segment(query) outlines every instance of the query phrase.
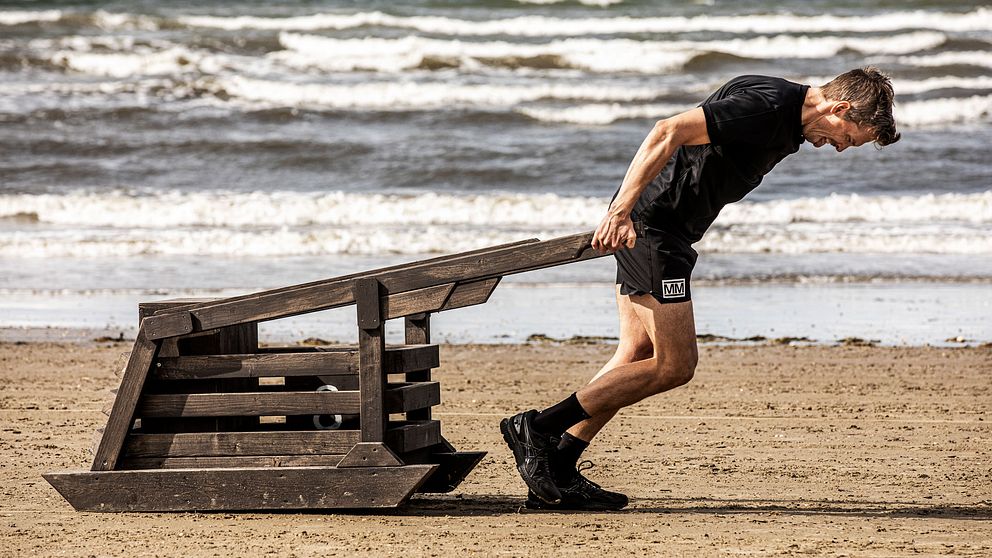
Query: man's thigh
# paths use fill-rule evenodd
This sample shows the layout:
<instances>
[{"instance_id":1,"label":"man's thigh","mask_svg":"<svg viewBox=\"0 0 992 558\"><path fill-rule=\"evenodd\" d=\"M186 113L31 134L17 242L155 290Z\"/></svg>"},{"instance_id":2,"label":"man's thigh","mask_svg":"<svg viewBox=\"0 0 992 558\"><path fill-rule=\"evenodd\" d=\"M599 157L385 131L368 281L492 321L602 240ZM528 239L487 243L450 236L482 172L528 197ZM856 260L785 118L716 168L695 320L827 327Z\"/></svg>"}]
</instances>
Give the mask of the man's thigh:
<instances>
[{"instance_id":1,"label":"man's thigh","mask_svg":"<svg viewBox=\"0 0 992 558\"><path fill-rule=\"evenodd\" d=\"M692 301L662 304L650 294L629 296L635 313L651 341L654 348L654 356L659 359L680 356L696 358L696 334Z\"/></svg>"}]
</instances>

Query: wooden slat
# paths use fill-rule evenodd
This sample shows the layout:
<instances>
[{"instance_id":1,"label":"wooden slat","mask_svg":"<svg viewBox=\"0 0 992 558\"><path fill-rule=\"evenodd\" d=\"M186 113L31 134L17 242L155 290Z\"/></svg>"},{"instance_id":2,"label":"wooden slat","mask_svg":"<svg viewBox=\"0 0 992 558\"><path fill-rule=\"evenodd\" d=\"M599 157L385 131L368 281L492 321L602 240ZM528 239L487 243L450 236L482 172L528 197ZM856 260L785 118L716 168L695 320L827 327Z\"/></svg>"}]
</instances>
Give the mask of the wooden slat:
<instances>
[{"instance_id":1,"label":"wooden slat","mask_svg":"<svg viewBox=\"0 0 992 558\"><path fill-rule=\"evenodd\" d=\"M434 465L411 465L396 467L368 467L348 468L326 467L275 467L132 470L94 473L81 471L43 475L78 511L143 512L161 511L362 508L394 507L405 501L438 466Z\"/></svg>"},{"instance_id":2,"label":"wooden slat","mask_svg":"<svg viewBox=\"0 0 992 558\"><path fill-rule=\"evenodd\" d=\"M252 354L197 356L165 358L158 359L152 373L153 378L162 380L275 377L327 375L325 376L357 374L358 368L357 349L345 351L278 354Z\"/></svg>"},{"instance_id":3,"label":"wooden slat","mask_svg":"<svg viewBox=\"0 0 992 558\"><path fill-rule=\"evenodd\" d=\"M357 414L360 410L360 396L358 391L315 391L299 392L206 393L151 395L143 395L137 411L138 417L206 417L307 415L330 414ZM423 389L415 396L409 396L408 399L424 398Z\"/></svg>"},{"instance_id":4,"label":"wooden slat","mask_svg":"<svg viewBox=\"0 0 992 558\"><path fill-rule=\"evenodd\" d=\"M119 461L119 469L126 470L204 468L236 468L259 467L291 467L314 466L337 466L343 455L285 455L281 456L251 456L217 457L160 457L138 458L125 458Z\"/></svg>"},{"instance_id":5,"label":"wooden slat","mask_svg":"<svg viewBox=\"0 0 992 558\"><path fill-rule=\"evenodd\" d=\"M449 298L441 308L442 311L486 303L500 282L501 277L493 278L464 283L459 283Z\"/></svg>"},{"instance_id":6,"label":"wooden slat","mask_svg":"<svg viewBox=\"0 0 992 558\"><path fill-rule=\"evenodd\" d=\"M444 306L449 297L455 289L455 283L449 283L405 292L384 297L382 301L382 313L386 319L390 319L437 310Z\"/></svg>"},{"instance_id":7,"label":"wooden slat","mask_svg":"<svg viewBox=\"0 0 992 558\"><path fill-rule=\"evenodd\" d=\"M434 368L440 365L438 345L405 345L386 348L383 361L383 369L386 374L395 374Z\"/></svg>"},{"instance_id":8,"label":"wooden slat","mask_svg":"<svg viewBox=\"0 0 992 558\"><path fill-rule=\"evenodd\" d=\"M359 357L357 348L336 348L331 351L316 351L306 347L265 348L262 354L190 356L158 358L150 375L157 380L173 380L309 376L342 376L358 374ZM414 370L433 368L439 366L439 350L437 345L401 345L386 347L383 362L384 369L387 374L405 373Z\"/></svg>"},{"instance_id":9,"label":"wooden slat","mask_svg":"<svg viewBox=\"0 0 992 558\"><path fill-rule=\"evenodd\" d=\"M159 344L147 338L143 323L139 328L134 345L107 423L104 434L95 453L92 471L105 471L114 469L126 436L133 423L136 406L148 373L156 354Z\"/></svg>"},{"instance_id":10,"label":"wooden slat","mask_svg":"<svg viewBox=\"0 0 992 558\"><path fill-rule=\"evenodd\" d=\"M485 457L486 452L453 452L437 452L430 455L430 463L437 463L439 467L425 482L417 491L423 493L448 493L455 489L480 462Z\"/></svg>"},{"instance_id":11,"label":"wooden slat","mask_svg":"<svg viewBox=\"0 0 992 558\"><path fill-rule=\"evenodd\" d=\"M397 413L428 408L440 404L440 384L436 382L415 382L417 383L388 384L385 394L385 406L388 413Z\"/></svg>"},{"instance_id":12,"label":"wooden slat","mask_svg":"<svg viewBox=\"0 0 992 558\"><path fill-rule=\"evenodd\" d=\"M360 418L362 442L382 442L388 417L384 405L385 376L383 362L385 347L384 322L381 318L379 301L381 292L381 285L376 278L363 278L355 281L354 297L357 303L357 319L359 327L359 382L361 397L361 409Z\"/></svg>"},{"instance_id":13,"label":"wooden slat","mask_svg":"<svg viewBox=\"0 0 992 558\"><path fill-rule=\"evenodd\" d=\"M360 432L356 430L317 430L313 431L284 431L138 434L128 436L124 454L129 458L152 457L167 457L289 455L345 454L360 440Z\"/></svg>"},{"instance_id":14,"label":"wooden slat","mask_svg":"<svg viewBox=\"0 0 992 558\"><path fill-rule=\"evenodd\" d=\"M452 282L488 278L570 263L603 256L590 247L591 232L540 242L484 251L477 254L459 254L433 262L421 262L400 267L388 272L362 274L366 277L374 275L391 295L398 293ZM198 329L207 329L254 321L262 321L287 317L347 305L354 302L354 294L351 287L354 278L337 278L274 291L267 291L193 307L188 310L194 315ZM156 326L157 335L166 336L189 333L179 327L170 331L167 326ZM146 320L164 319L169 313L154 315Z\"/></svg>"},{"instance_id":15,"label":"wooden slat","mask_svg":"<svg viewBox=\"0 0 992 558\"><path fill-rule=\"evenodd\" d=\"M149 317L141 322L148 322L145 326L147 338L154 340L190 333L194 331L191 314L187 312L178 312Z\"/></svg>"},{"instance_id":16,"label":"wooden slat","mask_svg":"<svg viewBox=\"0 0 992 558\"><path fill-rule=\"evenodd\" d=\"M398 425L389 429L386 434L386 444L398 453L405 453L438 444L441 440L441 433L440 422L436 420L416 422Z\"/></svg>"},{"instance_id":17,"label":"wooden slat","mask_svg":"<svg viewBox=\"0 0 992 558\"><path fill-rule=\"evenodd\" d=\"M430 344L430 312L406 317L404 321L405 344ZM408 382L425 381L431 381L431 369L439 364L406 372L405 378ZM411 421L418 420L431 420L431 408L429 407L408 411L406 418Z\"/></svg>"}]
</instances>

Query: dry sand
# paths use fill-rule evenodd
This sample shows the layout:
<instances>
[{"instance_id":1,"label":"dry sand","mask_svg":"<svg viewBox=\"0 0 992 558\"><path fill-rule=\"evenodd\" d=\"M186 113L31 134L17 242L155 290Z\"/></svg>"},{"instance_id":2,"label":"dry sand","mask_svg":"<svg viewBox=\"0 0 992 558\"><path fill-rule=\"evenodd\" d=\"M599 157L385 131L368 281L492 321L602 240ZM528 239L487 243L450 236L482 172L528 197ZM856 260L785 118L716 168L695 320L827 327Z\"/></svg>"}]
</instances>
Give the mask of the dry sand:
<instances>
[{"instance_id":1,"label":"dry sand","mask_svg":"<svg viewBox=\"0 0 992 558\"><path fill-rule=\"evenodd\" d=\"M744 555L913 556L925 555L992 556L992 349L968 349L770 346L704 346L696 377L689 385L628 409L604 431L587 454L597 465L588 475L607 487L624 490L633 497L629 509L615 513L537 513L521 509L524 490L496 428L499 418L516 410L543 405L564 396L591 375L612 351L604 345L447 346L442 348L443 405L437 409L447 437L459 448L491 452L455 494L413 500L408 506L388 513L166 514L77 514L40 476L42 472L87 467L93 430L102 425L101 399L116 382L111 365L127 344L1 343L0 347L0 473L0 555L8 556L310 556L593 555L709 556Z\"/></svg>"}]
</instances>

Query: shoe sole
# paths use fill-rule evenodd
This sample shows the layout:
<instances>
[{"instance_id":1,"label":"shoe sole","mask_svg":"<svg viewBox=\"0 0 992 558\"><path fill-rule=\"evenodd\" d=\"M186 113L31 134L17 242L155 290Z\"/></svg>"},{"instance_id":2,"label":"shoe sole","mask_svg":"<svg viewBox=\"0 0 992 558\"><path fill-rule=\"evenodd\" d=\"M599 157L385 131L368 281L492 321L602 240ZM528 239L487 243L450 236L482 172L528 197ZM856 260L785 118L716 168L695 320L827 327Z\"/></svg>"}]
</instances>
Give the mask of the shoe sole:
<instances>
[{"instance_id":1,"label":"shoe sole","mask_svg":"<svg viewBox=\"0 0 992 558\"><path fill-rule=\"evenodd\" d=\"M510 426L510 419L503 419L500 424L500 429L506 444L513 454L516 462L520 461L515 447L519 442L514 431ZM541 501L550 505L555 505L560 503L560 498L556 500L543 497L540 493L542 487L535 487L534 484L522 470L518 463L517 469L522 479L528 487Z\"/></svg>"},{"instance_id":2,"label":"shoe sole","mask_svg":"<svg viewBox=\"0 0 992 558\"><path fill-rule=\"evenodd\" d=\"M525 507L532 510L551 511L621 511L626 505L620 507L612 506L587 506L575 505L571 506L558 504L556 505L548 504L542 501L529 499L525 503Z\"/></svg>"}]
</instances>

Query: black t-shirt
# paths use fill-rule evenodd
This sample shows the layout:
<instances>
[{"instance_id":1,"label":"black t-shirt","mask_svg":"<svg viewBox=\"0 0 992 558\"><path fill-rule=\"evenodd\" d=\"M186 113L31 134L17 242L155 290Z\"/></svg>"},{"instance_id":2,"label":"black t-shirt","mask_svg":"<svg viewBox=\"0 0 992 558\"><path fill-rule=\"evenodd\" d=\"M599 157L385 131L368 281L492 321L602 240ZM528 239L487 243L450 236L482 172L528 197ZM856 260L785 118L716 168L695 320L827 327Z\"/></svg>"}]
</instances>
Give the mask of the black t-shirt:
<instances>
[{"instance_id":1,"label":"black t-shirt","mask_svg":"<svg viewBox=\"0 0 992 558\"><path fill-rule=\"evenodd\" d=\"M632 219L642 221L645 225L672 233L691 243L698 241L725 205L739 200L760 184L762 177L785 157L797 151L802 142L801 110L809 87L773 77L748 75L735 78L725 84L702 103L710 144L678 148L663 170L646 186L632 212Z\"/></svg>"}]
</instances>

